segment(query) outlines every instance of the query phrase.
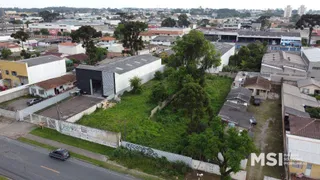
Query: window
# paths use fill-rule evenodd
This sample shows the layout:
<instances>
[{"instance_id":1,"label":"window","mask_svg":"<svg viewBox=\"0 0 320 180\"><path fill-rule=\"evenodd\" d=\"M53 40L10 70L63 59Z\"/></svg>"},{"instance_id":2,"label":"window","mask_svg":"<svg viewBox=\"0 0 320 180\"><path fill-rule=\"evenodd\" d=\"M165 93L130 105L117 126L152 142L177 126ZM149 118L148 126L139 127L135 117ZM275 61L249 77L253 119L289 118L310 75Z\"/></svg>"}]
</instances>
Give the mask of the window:
<instances>
[{"instance_id":1,"label":"window","mask_svg":"<svg viewBox=\"0 0 320 180\"><path fill-rule=\"evenodd\" d=\"M312 67L313 70L320 70L320 67Z\"/></svg>"},{"instance_id":2,"label":"window","mask_svg":"<svg viewBox=\"0 0 320 180\"><path fill-rule=\"evenodd\" d=\"M13 76L17 76L17 72L16 71L12 71L11 73Z\"/></svg>"},{"instance_id":3,"label":"window","mask_svg":"<svg viewBox=\"0 0 320 180\"><path fill-rule=\"evenodd\" d=\"M5 71L7 76L8 74L9 76L9 71L8 70Z\"/></svg>"},{"instance_id":4,"label":"window","mask_svg":"<svg viewBox=\"0 0 320 180\"><path fill-rule=\"evenodd\" d=\"M37 92L37 90L33 88L32 87L31 92L32 94L36 94Z\"/></svg>"},{"instance_id":5,"label":"window","mask_svg":"<svg viewBox=\"0 0 320 180\"><path fill-rule=\"evenodd\" d=\"M302 169L303 167L303 163L301 162L296 161L292 161L292 167L295 168Z\"/></svg>"},{"instance_id":6,"label":"window","mask_svg":"<svg viewBox=\"0 0 320 180\"><path fill-rule=\"evenodd\" d=\"M44 90L39 90L39 94L42 95L44 95Z\"/></svg>"}]
</instances>

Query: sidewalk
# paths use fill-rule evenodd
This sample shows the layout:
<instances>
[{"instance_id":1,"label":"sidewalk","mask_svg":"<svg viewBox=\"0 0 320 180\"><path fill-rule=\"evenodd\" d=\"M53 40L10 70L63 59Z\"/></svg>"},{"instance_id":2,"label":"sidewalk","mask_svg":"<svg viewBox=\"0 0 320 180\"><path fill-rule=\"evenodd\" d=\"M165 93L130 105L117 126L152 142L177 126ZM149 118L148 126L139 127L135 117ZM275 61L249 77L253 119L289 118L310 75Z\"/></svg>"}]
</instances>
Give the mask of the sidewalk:
<instances>
[{"instance_id":1,"label":"sidewalk","mask_svg":"<svg viewBox=\"0 0 320 180\"><path fill-rule=\"evenodd\" d=\"M105 162L108 160L106 156L82 149L72 146L61 143L40 137L30 134L25 134L27 135L23 136L25 138L36 141L40 143L49 145L54 147L67 149L67 150L72 152L78 154L100 161L104 161Z\"/></svg>"}]
</instances>

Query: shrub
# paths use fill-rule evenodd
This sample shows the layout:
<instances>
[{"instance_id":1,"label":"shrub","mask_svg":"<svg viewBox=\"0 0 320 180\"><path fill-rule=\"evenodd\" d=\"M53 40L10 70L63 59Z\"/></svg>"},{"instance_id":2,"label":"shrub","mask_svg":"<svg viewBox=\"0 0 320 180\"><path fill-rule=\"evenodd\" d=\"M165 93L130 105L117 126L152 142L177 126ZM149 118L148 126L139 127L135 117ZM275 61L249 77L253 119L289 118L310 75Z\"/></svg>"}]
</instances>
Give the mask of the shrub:
<instances>
[{"instance_id":1,"label":"shrub","mask_svg":"<svg viewBox=\"0 0 320 180\"><path fill-rule=\"evenodd\" d=\"M175 69L171 67L169 67L165 69L163 73L164 78L165 77L168 77L175 72Z\"/></svg>"},{"instance_id":2,"label":"shrub","mask_svg":"<svg viewBox=\"0 0 320 180\"><path fill-rule=\"evenodd\" d=\"M142 91L142 84L141 80L142 81L139 77L136 76L131 79L130 80L130 87L132 88L132 92L136 94L141 93Z\"/></svg>"},{"instance_id":3,"label":"shrub","mask_svg":"<svg viewBox=\"0 0 320 180\"><path fill-rule=\"evenodd\" d=\"M150 98L152 102L156 102L157 103L165 100L168 96L167 88L166 87L163 83L159 83L152 87L152 91L151 96Z\"/></svg>"},{"instance_id":4,"label":"shrub","mask_svg":"<svg viewBox=\"0 0 320 180\"><path fill-rule=\"evenodd\" d=\"M160 71L156 71L154 75L154 79L156 80L160 80L158 81L163 80L164 76L163 78L163 73Z\"/></svg>"}]
</instances>

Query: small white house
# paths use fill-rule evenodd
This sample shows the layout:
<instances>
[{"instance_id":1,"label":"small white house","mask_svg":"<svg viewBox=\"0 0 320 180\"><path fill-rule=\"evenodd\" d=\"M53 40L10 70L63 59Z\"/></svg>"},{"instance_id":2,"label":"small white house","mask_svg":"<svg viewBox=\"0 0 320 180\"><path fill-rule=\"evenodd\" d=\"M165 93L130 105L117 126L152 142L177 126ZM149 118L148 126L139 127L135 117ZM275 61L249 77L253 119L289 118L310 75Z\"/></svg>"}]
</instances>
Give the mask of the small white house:
<instances>
[{"instance_id":1,"label":"small white house","mask_svg":"<svg viewBox=\"0 0 320 180\"><path fill-rule=\"evenodd\" d=\"M229 43L213 43L218 53L220 53L221 57L220 55L221 62L220 66L211 68L206 71L209 73L218 73L222 71L223 67L229 64L229 60L230 56L234 55L235 53L235 44Z\"/></svg>"},{"instance_id":2,"label":"small white house","mask_svg":"<svg viewBox=\"0 0 320 180\"><path fill-rule=\"evenodd\" d=\"M54 96L59 94L67 90L72 89L75 85L76 80L76 76L72 74L68 74L55 78L49 79L45 81L40 82L32 85L29 87L29 93L34 96L39 96L43 98L46 98Z\"/></svg>"},{"instance_id":3,"label":"small white house","mask_svg":"<svg viewBox=\"0 0 320 180\"><path fill-rule=\"evenodd\" d=\"M61 43L58 45L58 49L59 53L71 55L76 54L86 53L85 47L84 49L82 46L82 44L80 44L69 42L64 42L66 43Z\"/></svg>"},{"instance_id":4,"label":"small white house","mask_svg":"<svg viewBox=\"0 0 320 180\"><path fill-rule=\"evenodd\" d=\"M157 37L151 40L150 43L151 44L155 45L159 45L170 46L174 44L176 40L176 37L170 36L157 36Z\"/></svg>"}]
</instances>

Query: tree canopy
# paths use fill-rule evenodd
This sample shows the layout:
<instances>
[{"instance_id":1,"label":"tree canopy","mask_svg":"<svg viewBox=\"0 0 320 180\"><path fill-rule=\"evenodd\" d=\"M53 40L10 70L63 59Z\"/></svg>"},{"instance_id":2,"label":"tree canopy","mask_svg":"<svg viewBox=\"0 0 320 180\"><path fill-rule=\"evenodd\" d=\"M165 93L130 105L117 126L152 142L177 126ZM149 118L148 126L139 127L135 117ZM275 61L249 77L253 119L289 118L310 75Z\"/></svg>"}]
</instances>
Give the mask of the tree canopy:
<instances>
[{"instance_id":1,"label":"tree canopy","mask_svg":"<svg viewBox=\"0 0 320 180\"><path fill-rule=\"evenodd\" d=\"M303 30L305 28L309 28L309 33L308 46L310 46L312 34L312 32L315 26L319 26L320 24L320 15L318 14L305 14L307 15L302 15L300 19L298 20L296 24L296 28L299 29Z\"/></svg>"},{"instance_id":2,"label":"tree canopy","mask_svg":"<svg viewBox=\"0 0 320 180\"><path fill-rule=\"evenodd\" d=\"M164 19L161 24L162 27L172 27L176 26L176 21L173 19L169 17L165 19Z\"/></svg>"},{"instance_id":3,"label":"tree canopy","mask_svg":"<svg viewBox=\"0 0 320 180\"><path fill-rule=\"evenodd\" d=\"M81 26L80 28L75 31L72 32L70 36L71 36L73 42L75 42L80 43L82 40L83 46L83 47L87 47L89 42L94 38L101 37L102 35L101 31L97 32L93 27L89 26Z\"/></svg>"},{"instance_id":4,"label":"tree canopy","mask_svg":"<svg viewBox=\"0 0 320 180\"><path fill-rule=\"evenodd\" d=\"M123 36L122 43L123 43L123 47L126 48L130 49L130 52L127 53L130 53L132 55L137 54L138 50L141 50L144 46L142 39L142 38L140 35L141 32L146 31L144 30L148 27L145 23L137 21L138 22L129 21L124 23L124 27L120 31Z\"/></svg>"},{"instance_id":5,"label":"tree canopy","mask_svg":"<svg viewBox=\"0 0 320 180\"><path fill-rule=\"evenodd\" d=\"M191 24L188 20L188 16L186 14L182 14L178 16L178 23L179 27L187 27Z\"/></svg>"},{"instance_id":6,"label":"tree canopy","mask_svg":"<svg viewBox=\"0 0 320 180\"><path fill-rule=\"evenodd\" d=\"M23 50L24 48L23 42L27 42L25 41L30 38L29 34L23 31L24 30L20 30L15 33L13 33L12 32L11 37L20 41L18 43L20 44L21 42L22 45Z\"/></svg>"},{"instance_id":7,"label":"tree canopy","mask_svg":"<svg viewBox=\"0 0 320 180\"><path fill-rule=\"evenodd\" d=\"M123 35L122 32L124 28L124 24L120 23L116 28L114 32L114 37L118 40L122 40L123 39Z\"/></svg>"},{"instance_id":8,"label":"tree canopy","mask_svg":"<svg viewBox=\"0 0 320 180\"><path fill-rule=\"evenodd\" d=\"M43 35L49 35L50 34L48 30L49 29L40 29L40 33Z\"/></svg>"},{"instance_id":9,"label":"tree canopy","mask_svg":"<svg viewBox=\"0 0 320 180\"><path fill-rule=\"evenodd\" d=\"M10 49L4 48L1 50L1 55L3 59L7 59L12 53Z\"/></svg>"},{"instance_id":10,"label":"tree canopy","mask_svg":"<svg viewBox=\"0 0 320 180\"><path fill-rule=\"evenodd\" d=\"M48 11L41 11L40 13L39 11L39 16L42 17L45 22L51 22L56 19L59 15L59 13L55 13L55 12L52 13Z\"/></svg>"}]
</instances>

